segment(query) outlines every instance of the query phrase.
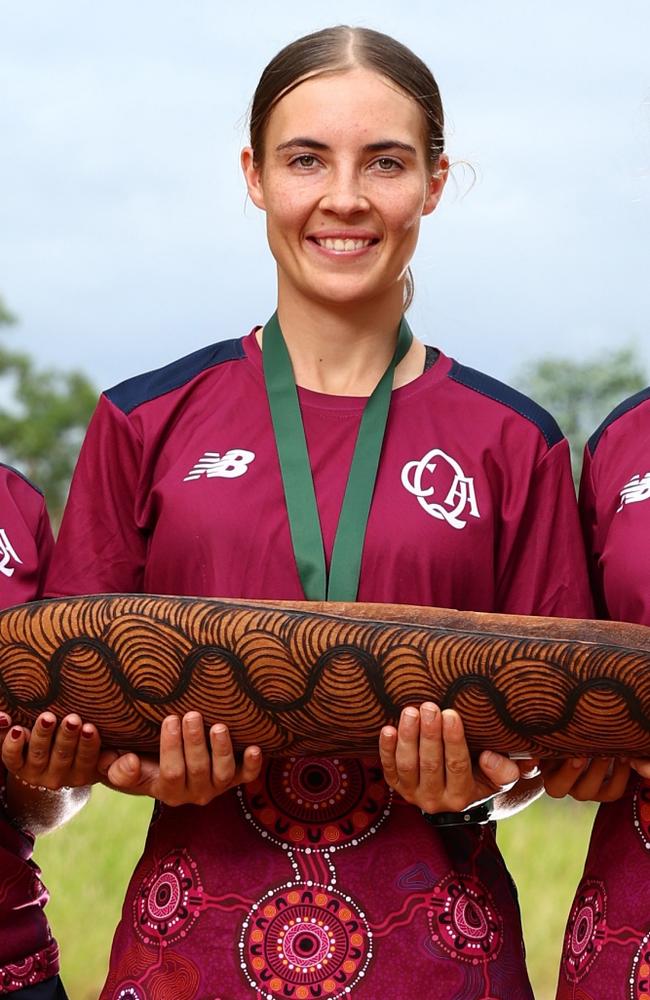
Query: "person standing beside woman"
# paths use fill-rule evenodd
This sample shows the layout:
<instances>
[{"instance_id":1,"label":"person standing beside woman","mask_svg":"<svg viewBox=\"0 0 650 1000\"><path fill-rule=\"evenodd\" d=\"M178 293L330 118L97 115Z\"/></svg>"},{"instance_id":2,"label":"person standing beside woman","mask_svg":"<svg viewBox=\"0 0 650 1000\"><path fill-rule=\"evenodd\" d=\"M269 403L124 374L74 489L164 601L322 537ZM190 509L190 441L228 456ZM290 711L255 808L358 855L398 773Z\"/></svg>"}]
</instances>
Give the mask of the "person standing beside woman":
<instances>
[{"instance_id":1,"label":"person standing beside woman","mask_svg":"<svg viewBox=\"0 0 650 1000\"><path fill-rule=\"evenodd\" d=\"M249 197L266 215L268 242L278 268L277 311L264 327L208 347L157 371L136 377L102 394L82 448L47 585L49 596L132 591L240 598L359 600L526 614L587 617L591 608L566 441L548 413L514 390L413 339L404 315L413 291L409 268L423 218L435 211L447 179L442 106L436 82L425 64L400 42L368 29L338 26L299 39L280 51L263 72L252 105L250 143L241 156ZM384 727L375 760L310 757L264 760L255 746L236 759L225 726L212 725L207 741L198 711L164 720L159 759L124 754L106 772L112 786L158 799L142 858L132 877L113 947L103 1000L286 998L431 996L491 1000L531 998L516 897L489 819L525 803L533 791L514 763L486 749L473 768L459 715L430 704L404 710L397 729Z\"/></svg>"},{"instance_id":2,"label":"person standing beside woman","mask_svg":"<svg viewBox=\"0 0 650 1000\"><path fill-rule=\"evenodd\" d=\"M650 764L646 761L632 761L634 768L622 798L600 806L594 825L583 874L567 922L557 996L563 1000L585 997L601 1000L617 997L643 1000L650 995L650 913L647 890L650 885ZM650 626L650 387L622 402L602 423L586 445L580 492L580 509L589 558L597 616ZM575 792L565 784L558 792ZM618 764L619 774L625 779L625 770Z\"/></svg>"}]
</instances>

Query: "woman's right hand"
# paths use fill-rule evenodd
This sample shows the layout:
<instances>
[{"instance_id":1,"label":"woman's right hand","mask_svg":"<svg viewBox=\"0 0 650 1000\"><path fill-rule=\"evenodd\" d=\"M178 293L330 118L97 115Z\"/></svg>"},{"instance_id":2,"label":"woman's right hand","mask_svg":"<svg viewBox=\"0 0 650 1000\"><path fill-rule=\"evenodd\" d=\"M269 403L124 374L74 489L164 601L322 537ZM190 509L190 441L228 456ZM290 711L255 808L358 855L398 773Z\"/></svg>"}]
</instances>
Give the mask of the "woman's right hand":
<instances>
[{"instance_id":1,"label":"woman's right hand","mask_svg":"<svg viewBox=\"0 0 650 1000\"><path fill-rule=\"evenodd\" d=\"M214 724L209 731L209 748L201 714L197 712L188 712L181 720L176 716L169 716L162 722L159 757L129 753L119 756L105 772L105 783L115 789L132 794L151 796L169 806L188 804L204 805L236 785L253 781L261 773L262 757L260 748L252 745L245 750L241 764L237 765L227 727L222 724Z\"/></svg>"}]
</instances>

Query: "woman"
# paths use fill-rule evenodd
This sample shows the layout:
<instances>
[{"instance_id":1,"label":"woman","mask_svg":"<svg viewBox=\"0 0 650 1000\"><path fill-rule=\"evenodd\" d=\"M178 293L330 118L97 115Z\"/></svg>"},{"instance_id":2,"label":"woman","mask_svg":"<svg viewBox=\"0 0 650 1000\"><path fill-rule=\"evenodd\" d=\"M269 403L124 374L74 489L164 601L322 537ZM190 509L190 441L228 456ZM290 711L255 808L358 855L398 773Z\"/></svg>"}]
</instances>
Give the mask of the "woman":
<instances>
[{"instance_id":1,"label":"woman","mask_svg":"<svg viewBox=\"0 0 650 1000\"><path fill-rule=\"evenodd\" d=\"M300 39L279 53L263 73L253 102L250 145L241 156L249 197L266 214L269 245L278 265L278 315L246 337L215 345L154 373L132 379L103 395L82 449L48 584L51 595L129 591L278 599L353 599L580 617L591 612L565 440L548 414L513 390L414 341L402 316L410 295L409 262L416 246L420 221L438 205L448 173L439 90L426 65L395 40L368 30L337 27ZM102 997L156 998L173 997L363 997L429 995L434 981L437 997L530 998L516 899L487 817L489 806L458 812L504 791L511 806L531 795L513 763L486 751L474 773L458 715L427 704L404 711L398 732L387 726L380 736L380 760L261 760L259 748L250 747L236 766L225 726L212 726L208 749L199 713L164 722L159 762L125 755L107 773L113 785L161 799L125 904Z\"/></svg>"},{"instance_id":2,"label":"woman","mask_svg":"<svg viewBox=\"0 0 650 1000\"><path fill-rule=\"evenodd\" d=\"M634 763L640 774L630 778L624 797L600 807L592 835L583 877L578 887L566 931L557 997L567 998L588 997L597 1000L619 995L638 1000L650 994L650 918L645 888L650 882L650 765L640 761ZM650 475L647 456L650 439L650 389L645 389L620 404L602 423L586 446L580 494L581 517L591 561L592 581L598 616L650 625L650 570L647 555L650 532Z\"/></svg>"},{"instance_id":3,"label":"woman","mask_svg":"<svg viewBox=\"0 0 650 1000\"><path fill-rule=\"evenodd\" d=\"M36 722L27 747L27 731L11 725L10 717L0 712L0 744L3 760L0 764L0 994L32 1000L66 1000L59 976L59 952L43 910L49 896L31 859L35 835L53 829L78 810L88 797L87 788L58 789L62 786L89 785L95 778L99 752L99 737L94 725L82 725L77 715L70 715L56 728L54 715L44 712ZM54 541L42 493L15 470L0 463L0 607L4 608L40 597Z\"/></svg>"}]
</instances>

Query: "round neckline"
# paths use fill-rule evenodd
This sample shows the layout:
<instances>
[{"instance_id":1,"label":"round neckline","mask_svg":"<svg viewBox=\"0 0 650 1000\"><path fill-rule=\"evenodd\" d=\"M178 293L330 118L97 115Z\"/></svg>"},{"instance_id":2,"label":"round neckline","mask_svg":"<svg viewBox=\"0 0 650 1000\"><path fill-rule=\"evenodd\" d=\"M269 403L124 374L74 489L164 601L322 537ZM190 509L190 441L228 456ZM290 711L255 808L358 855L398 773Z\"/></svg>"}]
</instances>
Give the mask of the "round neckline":
<instances>
[{"instance_id":1,"label":"round neckline","mask_svg":"<svg viewBox=\"0 0 650 1000\"><path fill-rule=\"evenodd\" d=\"M364 408L370 396L353 396L329 394L299 386L297 386L298 396L302 405L329 410L341 410L358 411ZM391 401L395 403L432 386L445 377L453 362L438 348L438 357L431 367L406 384L392 390ZM242 341L247 358L252 362L260 377L264 379L262 352L255 333L262 327L256 326Z\"/></svg>"}]
</instances>

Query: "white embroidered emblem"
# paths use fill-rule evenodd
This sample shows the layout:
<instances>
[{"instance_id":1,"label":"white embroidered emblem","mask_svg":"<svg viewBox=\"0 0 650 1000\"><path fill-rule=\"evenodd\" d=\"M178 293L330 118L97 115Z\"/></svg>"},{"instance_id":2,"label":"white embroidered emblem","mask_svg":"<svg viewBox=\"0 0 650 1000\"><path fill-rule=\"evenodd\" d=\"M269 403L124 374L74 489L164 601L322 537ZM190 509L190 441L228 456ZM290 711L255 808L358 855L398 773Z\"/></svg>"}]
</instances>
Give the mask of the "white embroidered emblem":
<instances>
[{"instance_id":1,"label":"white embroidered emblem","mask_svg":"<svg viewBox=\"0 0 650 1000\"><path fill-rule=\"evenodd\" d=\"M616 512L620 512L626 504L641 502L650 499L650 472L646 472L646 474L642 477L638 474L633 475L620 492L620 504Z\"/></svg>"},{"instance_id":2,"label":"white embroidered emblem","mask_svg":"<svg viewBox=\"0 0 650 1000\"><path fill-rule=\"evenodd\" d=\"M466 477L459 463L438 448L427 452L421 460L409 462L402 469L401 480L404 487L417 498L422 508L433 517L445 521L456 529L463 529L468 521L462 519L468 510L468 516L480 518L476 497L473 477ZM426 499L435 495L437 489L431 478L438 468L438 477L443 470L441 462L447 465L443 482L452 476L451 484L442 503ZM423 479L430 483L426 487L423 483Z\"/></svg>"},{"instance_id":3,"label":"white embroidered emblem","mask_svg":"<svg viewBox=\"0 0 650 1000\"><path fill-rule=\"evenodd\" d=\"M245 474L250 464L255 459L255 453L242 449L231 449L222 456L218 453L206 452L193 467L183 481L197 480L203 476L208 477L237 478Z\"/></svg>"},{"instance_id":4,"label":"white embroidered emblem","mask_svg":"<svg viewBox=\"0 0 650 1000\"><path fill-rule=\"evenodd\" d=\"M16 569L8 564L13 560L19 564L22 564L22 560L18 556L9 540L4 528L0 528L0 572L7 577L12 577Z\"/></svg>"}]
</instances>

